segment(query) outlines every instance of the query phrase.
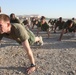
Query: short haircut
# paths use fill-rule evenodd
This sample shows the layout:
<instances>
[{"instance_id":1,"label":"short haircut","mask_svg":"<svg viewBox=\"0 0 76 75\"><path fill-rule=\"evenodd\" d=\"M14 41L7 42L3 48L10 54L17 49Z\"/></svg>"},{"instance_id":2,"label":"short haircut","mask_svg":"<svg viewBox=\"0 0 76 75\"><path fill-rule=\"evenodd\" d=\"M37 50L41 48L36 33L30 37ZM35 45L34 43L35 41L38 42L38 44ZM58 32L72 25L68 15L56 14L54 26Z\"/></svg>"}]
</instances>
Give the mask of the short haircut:
<instances>
[{"instance_id":1,"label":"short haircut","mask_svg":"<svg viewBox=\"0 0 76 75\"><path fill-rule=\"evenodd\" d=\"M4 14L0 14L0 20L6 21L10 21L10 19L8 15Z\"/></svg>"},{"instance_id":2,"label":"short haircut","mask_svg":"<svg viewBox=\"0 0 76 75\"><path fill-rule=\"evenodd\" d=\"M10 17L11 19L13 15L14 15L16 14L12 13L11 12Z\"/></svg>"},{"instance_id":3,"label":"short haircut","mask_svg":"<svg viewBox=\"0 0 76 75\"><path fill-rule=\"evenodd\" d=\"M45 19L45 17L43 16L41 16L41 20Z\"/></svg>"},{"instance_id":4,"label":"short haircut","mask_svg":"<svg viewBox=\"0 0 76 75\"><path fill-rule=\"evenodd\" d=\"M69 25L74 22L72 20L68 20L65 22Z\"/></svg>"},{"instance_id":5,"label":"short haircut","mask_svg":"<svg viewBox=\"0 0 76 75\"><path fill-rule=\"evenodd\" d=\"M59 17L60 20L62 20L62 17Z\"/></svg>"}]
</instances>

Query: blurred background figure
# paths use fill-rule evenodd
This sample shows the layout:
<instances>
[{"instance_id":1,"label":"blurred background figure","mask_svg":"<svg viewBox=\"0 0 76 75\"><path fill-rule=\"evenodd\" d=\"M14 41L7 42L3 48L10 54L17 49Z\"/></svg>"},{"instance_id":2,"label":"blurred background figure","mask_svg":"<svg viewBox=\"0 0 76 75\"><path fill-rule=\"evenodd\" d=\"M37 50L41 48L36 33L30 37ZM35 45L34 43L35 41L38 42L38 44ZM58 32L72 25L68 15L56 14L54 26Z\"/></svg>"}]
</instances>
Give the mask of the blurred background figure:
<instances>
[{"instance_id":1,"label":"blurred background figure","mask_svg":"<svg viewBox=\"0 0 76 75\"><path fill-rule=\"evenodd\" d=\"M26 28L30 28L29 21L26 19L22 22Z\"/></svg>"},{"instance_id":2,"label":"blurred background figure","mask_svg":"<svg viewBox=\"0 0 76 75\"><path fill-rule=\"evenodd\" d=\"M16 18L15 14L13 13L11 13L10 16L10 23L20 23L20 20Z\"/></svg>"},{"instance_id":3,"label":"blurred background figure","mask_svg":"<svg viewBox=\"0 0 76 75\"><path fill-rule=\"evenodd\" d=\"M34 16L31 21L32 27L33 30L35 25L36 19Z\"/></svg>"},{"instance_id":4,"label":"blurred background figure","mask_svg":"<svg viewBox=\"0 0 76 75\"><path fill-rule=\"evenodd\" d=\"M48 39L50 36L50 31L48 23L47 24L46 20L44 16L41 16L40 21L40 23L38 23L37 28L37 36L38 36L40 31L46 31L48 35Z\"/></svg>"},{"instance_id":5,"label":"blurred background figure","mask_svg":"<svg viewBox=\"0 0 76 75\"><path fill-rule=\"evenodd\" d=\"M51 18L48 22L49 25L50 23L49 27L50 25L50 29L51 27L53 31L54 29L54 22Z\"/></svg>"},{"instance_id":6,"label":"blurred background figure","mask_svg":"<svg viewBox=\"0 0 76 75\"><path fill-rule=\"evenodd\" d=\"M54 33L56 33L57 26L59 31L60 30L61 30L63 26L64 22L65 23L62 19L62 17L59 17L58 21L55 23L55 26Z\"/></svg>"},{"instance_id":7,"label":"blurred background figure","mask_svg":"<svg viewBox=\"0 0 76 75\"><path fill-rule=\"evenodd\" d=\"M72 20L76 25L76 20L73 16Z\"/></svg>"}]
</instances>

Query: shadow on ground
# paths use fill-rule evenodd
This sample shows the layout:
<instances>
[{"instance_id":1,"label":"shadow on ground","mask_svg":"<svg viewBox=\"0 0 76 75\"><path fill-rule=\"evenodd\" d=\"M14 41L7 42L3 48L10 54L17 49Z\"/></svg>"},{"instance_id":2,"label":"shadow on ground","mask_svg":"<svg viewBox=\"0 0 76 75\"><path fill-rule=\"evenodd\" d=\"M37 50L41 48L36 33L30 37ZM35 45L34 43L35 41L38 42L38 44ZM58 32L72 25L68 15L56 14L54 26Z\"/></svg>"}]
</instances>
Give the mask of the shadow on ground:
<instances>
[{"instance_id":1,"label":"shadow on ground","mask_svg":"<svg viewBox=\"0 0 76 75\"><path fill-rule=\"evenodd\" d=\"M17 73L22 73L28 75L26 72L26 69L28 68L24 67L19 67L21 66L17 67L9 66L11 67L0 67L0 70L7 70L11 71L9 70L15 71L15 69Z\"/></svg>"}]
</instances>

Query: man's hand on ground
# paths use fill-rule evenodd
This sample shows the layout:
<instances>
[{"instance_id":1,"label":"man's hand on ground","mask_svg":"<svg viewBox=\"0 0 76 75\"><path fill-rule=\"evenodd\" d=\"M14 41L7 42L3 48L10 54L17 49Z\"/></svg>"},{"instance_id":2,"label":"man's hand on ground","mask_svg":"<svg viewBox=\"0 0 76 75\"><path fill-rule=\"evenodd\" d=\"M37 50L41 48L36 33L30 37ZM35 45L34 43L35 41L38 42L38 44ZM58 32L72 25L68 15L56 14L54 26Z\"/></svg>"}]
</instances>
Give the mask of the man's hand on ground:
<instances>
[{"instance_id":1,"label":"man's hand on ground","mask_svg":"<svg viewBox=\"0 0 76 75\"><path fill-rule=\"evenodd\" d=\"M37 67L29 67L29 69L28 67L26 71L27 73L28 74L29 74L33 72L35 72L36 68Z\"/></svg>"}]
</instances>

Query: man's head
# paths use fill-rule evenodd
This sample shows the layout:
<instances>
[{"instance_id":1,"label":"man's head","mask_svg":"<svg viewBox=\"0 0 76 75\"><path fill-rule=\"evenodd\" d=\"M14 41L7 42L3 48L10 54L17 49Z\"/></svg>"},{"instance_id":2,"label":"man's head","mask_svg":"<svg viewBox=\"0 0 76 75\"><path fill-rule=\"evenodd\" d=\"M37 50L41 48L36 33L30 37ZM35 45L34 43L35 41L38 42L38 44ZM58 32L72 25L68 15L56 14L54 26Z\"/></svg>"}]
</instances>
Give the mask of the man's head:
<instances>
[{"instance_id":1,"label":"man's head","mask_svg":"<svg viewBox=\"0 0 76 75\"><path fill-rule=\"evenodd\" d=\"M14 13L11 13L10 16L11 19L15 19L16 18Z\"/></svg>"},{"instance_id":2,"label":"man's head","mask_svg":"<svg viewBox=\"0 0 76 75\"><path fill-rule=\"evenodd\" d=\"M72 20L74 21L75 19L73 16Z\"/></svg>"},{"instance_id":3,"label":"man's head","mask_svg":"<svg viewBox=\"0 0 76 75\"><path fill-rule=\"evenodd\" d=\"M71 28L73 25L73 21L71 20L67 20L66 23L68 26L68 28Z\"/></svg>"},{"instance_id":4,"label":"man's head","mask_svg":"<svg viewBox=\"0 0 76 75\"><path fill-rule=\"evenodd\" d=\"M62 17L59 17L59 21L62 21Z\"/></svg>"},{"instance_id":5,"label":"man's head","mask_svg":"<svg viewBox=\"0 0 76 75\"><path fill-rule=\"evenodd\" d=\"M45 17L43 15L40 20L41 20L41 23L45 23Z\"/></svg>"},{"instance_id":6,"label":"man's head","mask_svg":"<svg viewBox=\"0 0 76 75\"><path fill-rule=\"evenodd\" d=\"M9 32L10 23L10 19L8 15L4 14L0 14L0 34L7 33Z\"/></svg>"},{"instance_id":7,"label":"man's head","mask_svg":"<svg viewBox=\"0 0 76 75\"><path fill-rule=\"evenodd\" d=\"M40 20L44 20L46 18L43 16L42 15Z\"/></svg>"}]
</instances>

